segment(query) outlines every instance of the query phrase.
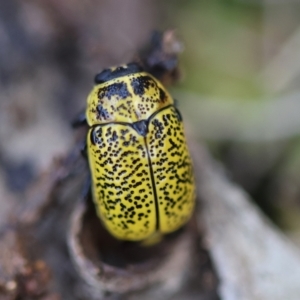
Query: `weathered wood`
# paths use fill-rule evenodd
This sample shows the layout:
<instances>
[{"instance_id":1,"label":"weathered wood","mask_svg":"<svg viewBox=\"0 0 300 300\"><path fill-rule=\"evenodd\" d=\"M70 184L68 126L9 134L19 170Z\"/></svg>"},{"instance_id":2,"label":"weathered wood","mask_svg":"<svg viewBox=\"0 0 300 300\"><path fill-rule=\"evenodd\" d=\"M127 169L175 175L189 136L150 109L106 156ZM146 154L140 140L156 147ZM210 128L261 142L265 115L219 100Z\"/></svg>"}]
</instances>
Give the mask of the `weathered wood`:
<instances>
[{"instance_id":1,"label":"weathered wood","mask_svg":"<svg viewBox=\"0 0 300 300\"><path fill-rule=\"evenodd\" d=\"M284 299L295 300L300 299L300 252L259 210L250 200L248 195L239 187L228 179L223 168L211 158L204 148L195 143L191 146L197 175L197 181L198 195L201 199L201 211L197 216L199 223L204 226L207 244L220 281L219 291L222 300L280 300Z\"/></svg>"},{"instance_id":2,"label":"weathered wood","mask_svg":"<svg viewBox=\"0 0 300 300\"><path fill-rule=\"evenodd\" d=\"M99 220L93 220L90 213L87 219L87 207L82 202L78 202L73 212L70 229L68 236L70 253L75 266L79 274L82 279L90 299L99 299L100 295L103 297L109 293L114 293L121 294L128 297L130 293L136 296L140 295L143 299L147 298L166 299L181 289L182 285L186 282L185 278L191 269L195 248L193 244L193 235L188 231L183 232L180 236L172 241L164 241L159 245L151 247L152 249L137 245L130 245L116 241L102 232L104 228L99 228ZM123 259L126 265L120 266L105 262L105 247L110 252L110 256L116 255L116 259L117 265ZM141 262L130 255L129 257L123 254L129 251L140 257L144 257ZM91 230L98 230L99 234L91 234ZM109 248L105 245L109 243ZM96 239L100 239L99 243Z\"/></svg>"}]
</instances>

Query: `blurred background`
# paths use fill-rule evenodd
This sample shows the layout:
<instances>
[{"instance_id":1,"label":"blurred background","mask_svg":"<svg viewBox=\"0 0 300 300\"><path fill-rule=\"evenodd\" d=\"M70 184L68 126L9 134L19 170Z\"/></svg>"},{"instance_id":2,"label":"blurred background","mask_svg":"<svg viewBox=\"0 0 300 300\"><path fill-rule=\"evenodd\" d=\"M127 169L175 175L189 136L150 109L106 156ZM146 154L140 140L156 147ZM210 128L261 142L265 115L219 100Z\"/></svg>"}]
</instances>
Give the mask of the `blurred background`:
<instances>
[{"instance_id":1,"label":"blurred background","mask_svg":"<svg viewBox=\"0 0 300 300\"><path fill-rule=\"evenodd\" d=\"M153 30L175 28L182 42L183 51L180 60L182 75L181 81L170 90L179 103L179 107L189 128L196 139L208 146L212 154L225 165L229 178L243 186L265 213L300 246L300 88L300 0L167 0L163 1L137 0L27 0L0 1L0 224L12 204L24 199L24 192L42 173L47 171L54 158L65 155L75 144L75 134L70 125L71 120L84 108L87 95L92 86L94 75L106 67L131 61L135 54L149 42Z\"/></svg>"}]
</instances>

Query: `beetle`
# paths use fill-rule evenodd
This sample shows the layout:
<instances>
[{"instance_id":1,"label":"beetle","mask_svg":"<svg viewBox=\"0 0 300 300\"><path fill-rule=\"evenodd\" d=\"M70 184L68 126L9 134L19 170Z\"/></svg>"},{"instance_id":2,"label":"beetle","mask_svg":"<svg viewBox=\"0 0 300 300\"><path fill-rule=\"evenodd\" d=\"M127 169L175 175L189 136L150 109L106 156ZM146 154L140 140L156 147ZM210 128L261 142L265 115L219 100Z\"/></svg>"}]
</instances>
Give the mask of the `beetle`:
<instances>
[{"instance_id":1,"label":"beetle","mask_svg":"<svg viewBox=\"0 0 300 300\"><path fill-rule=\"evenodd\" d=\"M192 164L185 137L181 114L175 106L173 98L158 80L143 70L136 62L122 66L106 69L95 76L95 85L88 96L85 116L80 122L86 122L89 127L86 142L86 149L91 175L92 197L96 208L97 214L108 231L117 239L131 241L143 241L150 240L155 236L167 234L175 231L184 225L191 217L195 203L195 185Z\"/></svg>"}]
</instances>

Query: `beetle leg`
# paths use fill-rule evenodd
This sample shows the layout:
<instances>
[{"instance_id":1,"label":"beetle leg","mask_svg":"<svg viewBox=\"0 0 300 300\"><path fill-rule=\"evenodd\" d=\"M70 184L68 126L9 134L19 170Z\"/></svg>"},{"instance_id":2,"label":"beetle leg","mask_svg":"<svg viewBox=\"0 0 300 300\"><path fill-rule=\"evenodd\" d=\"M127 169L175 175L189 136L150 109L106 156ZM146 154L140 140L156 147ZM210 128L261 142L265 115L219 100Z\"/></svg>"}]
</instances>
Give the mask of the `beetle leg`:
<instances>
[{"instance_id":1,"label":"beetle leg","mask_svg":"<svg viewBox=\"0 0 300 300\"><path fill-rule=\"evenodd\" d=\"M175 109L177 116L178 119L181 123L182 119L183 121L182 116L180 112L176 106L175 105Z\"/></svg>"},{"instance_id":2,"label":"beetle leg","mask_svg":"<svg viewBox=\"0 0 300 300\"><path fill-rule=\"evenodd\" d=\"M81 111L71 123L71 124L73 128L77 128L81 126L86 125L87 123L85 112L86 111Z\"/></svg>"},{"instance_id":3,"label":"beetle leg","mask_svg":"<svg viewBox=\"0 0 300 300\"><path fill-rule=\"evenodd\" d=\"M180 121L184 120L182 118L182 116L178 108L179 104L179 101L176 99L174 99L174 105L179 122Z\"/></svg>"},{"instance_id":4,"label":"beetle leg","mask_svg":"<svg viewBox=\"0 0 300 300\"><path fill-rule=\"evenodd\" d=\"M87 145L86 141L83 141L80 146L80 151L82 155L86 160L87 158Z\"/></svg>"}]
</instances>

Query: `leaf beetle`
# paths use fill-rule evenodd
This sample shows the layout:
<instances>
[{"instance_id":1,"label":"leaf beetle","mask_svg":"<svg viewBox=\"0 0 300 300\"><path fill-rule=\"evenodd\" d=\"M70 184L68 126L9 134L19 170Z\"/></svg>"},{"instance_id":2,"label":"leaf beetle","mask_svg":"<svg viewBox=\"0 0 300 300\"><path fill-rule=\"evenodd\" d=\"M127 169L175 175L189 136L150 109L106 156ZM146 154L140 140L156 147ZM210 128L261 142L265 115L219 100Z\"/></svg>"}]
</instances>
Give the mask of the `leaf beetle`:
<instances>
[{"instance_id":1,"label":"leaf beetle","mask_svg":"<svg viewBox=\"0 0 300 300\"><path fill-rule=\"evenodd\" d=\"M91 175L92 196L96 208L97 214L108 231L117 239L132 241L144 241L158 235L168 234L180 228L190 219L195 203L195 184L190 155L187 147L181 115L175 106L174 101L168 92L158 80L143 70L136 62L122 66L106 69L95 76L95 85L88 96L85 116L78 122L86 122L89 127L86 142L86 149Z\"/></svg>"}]
</instances>

